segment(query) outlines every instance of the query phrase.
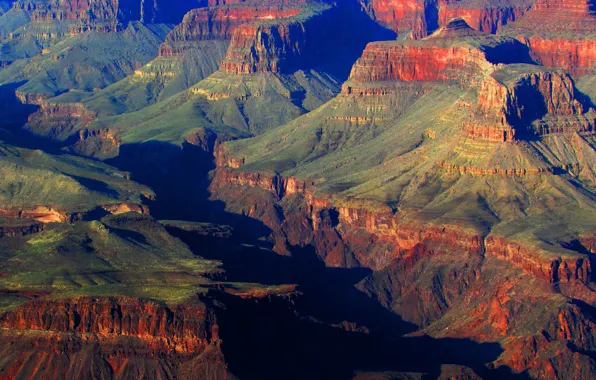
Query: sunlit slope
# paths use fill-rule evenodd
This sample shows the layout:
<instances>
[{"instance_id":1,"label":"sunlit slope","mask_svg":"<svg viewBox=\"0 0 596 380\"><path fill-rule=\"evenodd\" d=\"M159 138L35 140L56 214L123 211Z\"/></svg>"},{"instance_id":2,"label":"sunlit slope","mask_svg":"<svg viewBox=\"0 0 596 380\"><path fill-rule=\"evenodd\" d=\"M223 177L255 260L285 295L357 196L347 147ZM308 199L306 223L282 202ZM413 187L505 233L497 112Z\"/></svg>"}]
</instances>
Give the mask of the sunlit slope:
<instances>
[{"instance_id":1,"label":"sunlit slope","mask_svg":"<svg viewBox=\"0 0 596 380\"><path fill-rule=\"evenodd\" d=\"M127 179L128 173L120 171L106 164L65 154L53 155L37 150L20 149L0 142L0 208L11 210L31 209L40 206L67 213L88 211L100 206L106 206L124 203L141 204L144 197L153 197L151 189Z\"/></svg>"},{"instance_id":2,"label":"sunlit slope","mask_svg":"<svg viewBox=\"0 0 596 380\"><path fill-rule=\"evenodd\" d=\"M371 44L353 69L351 78L340 95L320 108L281 127L254 138L226 143L225 152L243 165L237 170L282 174L314 183L316 196L332 200L336 206L376 208L386 207L404 218L426 223L457 225L484 235L492 233L509 237L550 250L548 245L573 239L582 234L592 232L596 221L594 110L565 73L527 64L504 65L492 62L484 43L461 44L460 35L455 45L450 45L451 31L440 30L423 42ZM467 57L447 56L447 69L433 67L442 62L439 58L410 61L410 54L441 54L444 48L469 52ZM384 58L399 54L406 58L386 64L378 57L385 48Z\"/></svg>"}]
</instances>

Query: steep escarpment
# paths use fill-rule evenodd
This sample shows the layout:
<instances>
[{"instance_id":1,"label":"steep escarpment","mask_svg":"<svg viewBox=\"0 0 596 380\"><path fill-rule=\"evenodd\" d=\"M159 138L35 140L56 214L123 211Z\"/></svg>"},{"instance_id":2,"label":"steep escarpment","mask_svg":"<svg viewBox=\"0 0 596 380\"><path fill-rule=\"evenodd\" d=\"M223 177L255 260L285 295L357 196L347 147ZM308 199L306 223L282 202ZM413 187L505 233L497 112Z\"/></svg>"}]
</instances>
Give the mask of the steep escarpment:
<instances>
[{"instance_id":1,"label":"steep escarpment","mask_svg":"<svg viewBox=\"0 0 596 380\"><path fill-rule=\"evenodd\" d=\"M228 210L262 220L273 232L277 249L290 249L297 246L313 246L328 266L365 266L376 270L359 285L365 293L403 318L420 326L429 326L426 332L434 336L465 337L484 342L501 342L505 350L493 367L511 367L516 373L529 370L537 375L552 368L561 373L589 370L591 361L588 352L592 352L590 327L593 323L589 311L580 310L551 288L551 283L572 294L574 286L580 291L573 296L589 300L594 294L582 284L591 282L591 269L589 257L568 252L557 258L539 257L536 251L511 247L509 243L490 238L485 241L473 233L446 225L439 229L400 221L400 216L389 211L372 211L370 203L363 209L332 207L328 201L309 197L309 191L298 190L309 184L279 178L255 175L225 179L223 172L218 172L211 189L221 199L225 199ZM525 350L523 341L534 339L536 329L550 331L537 338L544 350ZM569 318L574 321L573 331L566 335L553 332L565 329ZM240 192L250 195L250 202L231 198ZM505 288L501 275L508 278L509 287ZM529 296L533 307L525 308ZM579 341L565 348L576 336ZM278 198L288 188L290 195ZM559 317L573 312L574 317ZM587 347L586 351L578 350L573 347ZM499 245L508 253L501 255ZM256 188L248 187L252 180ZM565 362L574 364L567 368Z\"/></svg>"},{"instance_id":2,"label":"steep escarpment","mask_svg":"<svg viewBox=\"0 0 596 380\"><path fill-rule=\"evenodd\" d=\"M321 4L312 10L305 10L300 15L284 22L255 23L244 25L238 28L233 36L225 59L221 67L228 72L239 74L245 74L261 72L293 72L296 68L312 66L315 58L323 52L323 44L328 42L317 37L324 33L332 30L330 21L338 11Z\"/></svg>"},{"instance_id":3,"label":"steep escarpment","mask_svg":"<svg viewBox=\"0 0 596 380\"><path fill-rule=\"evenodd\" d=\"M362 6L370 15L373 20L397 33L401 39L420 39L432 34L437 28L448 24L453 18L462 18L475 29L488 33L494 33L503 26L518 19L530 8L534 1L530 0L517 1L503 0L433 0L429 1L413 0L398 1L378 0L361 0Z\"/></svg>"},{"instance_id":4,"label":"steep escarpment","mask_svg":"<svg viewBox=\"0 0 596 380\"><path fill-rule=\"evenodd\" d=\"M454 21L421 41L369 43L340 95L319 109L253 139L223 143L216 152L217 167L210 189L214 199L225 201L227 211L261 220L269 229L262 233L278 253L288 255L300 249L312 249L328 267L369 267L374 272L358 285L365 293L406 320L427 327L430 335L455 337L465 329L472 340L501 343L504 351L491 368L511 367L516 374L529 370L535 377L555 371L573 376L591 373L591 336L583 338L592 323L590 310L577 310L574 305L594 301L592 258L582 242L594 222L593 181L589 162L596 158L593 146L594 113L592 106L576 88L570 74L530 64L521 44L508 38L490 37L468 27L461 21ZM581 320L566 337L550 333L568 324L558 315L570 313ZM515 282L516 293L492 303L505 277ZM520 306L526 299L521 290L542 289L531 309ZM537 339L546 351L528 350L524 343ZM550 313L533 314L534 310L550 309L555 302L559 308ZM530 321L527 325L513 327L516 321ZM572 336L582 336L576 348ZM542 338L534 333L549 330ZM573 199L562 207L561 199Z\"/></svg>"},{"instance_id":5,"label":"steep escarpment","mask_svg":"<svg viewBox=\"0 0 596 380\"><path fill-rule=\"evenodd\" d=\"M173 344L175 352L186 353L204 349L212 335L212 330L216 327L215 316L203 305L180 306L171 310L153 302L126 298L102 298L81 297L69 300L43 301L32 301L19 308L3 313L1 323L3 328L91 334L131 336L141 338L146 336L157 339L156 348L161 344Z\"/></svg>"},{"instance_id":6,"label":"steep escarpment","mask_svg":"<svg viewBox=\"0 0 596 380\"><path fill-rule=\"evenodd\" d=\"M439 25L447 25L451 19L460 18L464 20L474 29L488 33L496 33L504 26L515 21L525 14L532 6L535 0L512 1L510 0L461 0L457 1L449 2L440 5L438 15Z\"/></svg>"},{"instance_id":7,"label":"steep escarpment","mask_svg":"<svg viewBox=\"0 0 596 380\"><path fill-rule=\"evenodd\" d=\"M405 82L417 81L432 82L445 82L456 81L466 86L477 84L478 79L495 69L495 64L527 61L528 59L521 45L509 39L501 39L492 37L473 30L462 19L456 19L440 29L428 38L421 41L397 42L377 42L369 44L360 59L355 63L350 76L350 82L344 86L344 92L350 92L351 82L363 84L369 83L398 81Z\"/></svg>"},{"instance_id":8,"label":"steep escarpment","mask_svg":"<svg viewBox=\"0 0 596 380\"><path fill-rule=\"evenodd\" d=\"M3 329L2 376L10 378L22 376L52 376L56 374L64 374L76 377L101 374L113 378L124 378L143 370L156 371L155 375L167 377L192 373L203 378L218 379L227 379L227 367L221 351L216 318L212 310L200 303L169 308L150 301L121 297L79 297L66 300L41 300L31 301L20 307L2 314L0 323Z\"/></svg>"},{"instance_id":9,"label":"steep escarpment","mask_svg":"<svg viewBox=\"0 0 596 380\"><path fill-rule=\"evenodd\" d=\"M596 31L596 17L594 13L594 4L588 0L561 1L555 0L540 0L521 18L503 29L502 33L516 37L528 46L533 57L538 62L546 66L563 68L576 76L592 73L596 60L594 55L595 47L594 29Z\"/></svg>"},{"instance_id":10,"label":"steep escarpment","mask_svg":"<svg viewBox=\"0 0 596 380\"><path fill-rule=\"evenodd\" d=\"M543 247L525 247L519 243L512 243L501 237L489 237L486 241L475 231L446 224L438 226L426 226L388 209L379 208L371 210L371 204L359 208L334 205L332 201L314 196L314 184L293 178L284 178L274 175L219 169L211 186L213 193L227 200L231 211L244 214L262 220L273 231L271 236L279 253L287 252L290 246L314 245L328 266L362 266L378 270L385 268L394 260L408 258L419 244L429 250L462 251L477 255L488 254L508 261L538 278L551 282L570 282L577 281L588 283L592 281L591 263L588 256L571 252L558 256L549 257ZM243 188L256 188L252 202L233 201L228 197ZM329 252L331 236L333 249ZM301 211L296 215L296 207Z\"/></svg>"},{"instance_id":11,"label":"steep escarpment","mask_svg":"<svg viewBox=\"0 0 596 380\"><path fill-rule=\"evenodd\" d=\"M497 341L509 336L515 337L503 339L504 351L498 359L491 364L496 367L508 366L516 372L525 370L532 378L550 378L555 373L563 373L582 378L592 376L593 364L589 352L593 351L593 339L588 332L594 323L590 310L580 303L569 301L544 286L533 286L527 277L515 275L501 266L498 261L488 260L483 267L483 276L471 286L461 306L450 311L440 320L431 324L425 331L434 336L474 336L481 341ZM511 276L505 280L489 276L505 272ZM529 313L528 319L520 318L525 312ZM372 286L372 281L361 285L367 287ZM537 321L540 325L540 331L536 333ZM375 280L382 281L382 276L378 276ZM585 351L577 349L586 346Z\"/></svg>"},{"instance_id":12,"label":"steep escarpment","mask_svg":"<svg viewBox=\"0 0 596 380\"><path fill-rule=\"evenodd\" d=\"M167 23L178 22L183 15L195 5L190 1L182 1L173 6L166 6L164 2L156 1L152 2L138 1L113 2L108 0L64 1L46 1L24 0L14 2L14 9L26 12L33 23L40 23L60 21L70 21L69 33L80 33L91 29L105 32L116 31L123 26L132 21L142 21L148 23Z\"/></svg>"},{"instance_id":13,"label":"steep escarpment","mask_svg":"<svg viewBox=\"0 0 596 380\"><path fill-rule=\"evenodd\" d=\"M249 378L489 378L494 377L593 378L596 365L594 250L596 246L596 114L592 100L582 93L592 81L558 68L544 66L520 35L503 33L539 8L503 1L374 1L367 15L349 2L325 2L205 1L165 38L157 59L144 66L130 64L136 73L105 89L82 83L44 87L23 73L26 84L2 86L1 92L31 105L7 125L11 142L0 148L0 329L0 377L89 377L124 378L153 373L162 378L227 378L230 372ZM54 139L47 145L61 155L13 147L12 142L39 143L19 129L28 117L27 129ZM482 8L487 12L473 13L474 28L460 18L442 24L441 11ZM409 29L411 40L384 40L369 16L403 34ZM32 62L53 67L47 54L0 71L7 78ZM581 14L580 1L544 3ZM125 32L91 33L74 36L99 41ZM187 66L210 57L194 68L206 76L194 83ZM66 150L108 161L111 166L65 154ZM51 61L61 62L61 52L51 47ZM230 46L220 70L217 56ZM154 193L129 178L152 187Z\"/></svg>"},{"instance_id":14,"label":"steep escarpment","mask_svg":"<svg viewBox=\"0 0 596 380\"><path fill-rule=\"evenodd\" d=\"M191 10L185 16L181 24L177 25L168 35L165 42L160 46L158 57L135 72L134 76L94 96L89 102L94 107L103 107L106 97L112 98L115 92L125 92L129 94L121 104L112 104L109 110L103 110L104 113L122 113L122 108L130 112L189 88L217 70L224 58L234 31L243 24L267 21L295 16L301 12L302 3L290 1L285 3L273 2L242 2L231 5L227 4ZM148 86L154 87L153 91L143 98L144 103L135 104L136 92L146 92Z\"/></svg>"},{"instance_id":15,"label":"steep escarpment","mask_svg":"<svg viewBox=\"0 0 596 380\"><path fill-rule=\"evenodd\" d=\"M594 132L595 118L594 110L584 98L579 94L571 77L565 73L540 69L528 66L511 65L505 68L495 71L487 81L483 83L479 95L479 111L487 117L489 121L496 124L500 121L503 127L511 126L521 137L529 135L542 135L551 133L575 131L581 133Z\"/></svg>"},{"instance_id":16,"label":"steep escarpment","mask_svg":"<svg viewBox=\"0 0 596 380\"><path fill-rule=\"evenodd\" d=\"M181 24L175 27L173 31L169 34L164 45L160 49L160 56L170 56L182 53L185 45L190 44L194 41L214 39L231 40L234 30L243 24L263 20L270 20L291 17L300 13L300 9L282 9L273 7L258 7L225 7L201 8L193 10L186 14Z\"/></svg>"},{"instance_id":17,"label":"steep escarpment","mask_svg":"<svg viewBox=\"0 0 596 380\"><path fill-rule=\"evenodd\" d=\"M397 1L383 0L361 0L362 5L366 11L370 14L371 18L380 24L396 32L401 37L405 37L413 39L417 39L425 37L436 29L438 20L438 9L440 1L402 0ZM450 0L446 0L445 2L450 2Z\"/></svg>"}]
</instances>

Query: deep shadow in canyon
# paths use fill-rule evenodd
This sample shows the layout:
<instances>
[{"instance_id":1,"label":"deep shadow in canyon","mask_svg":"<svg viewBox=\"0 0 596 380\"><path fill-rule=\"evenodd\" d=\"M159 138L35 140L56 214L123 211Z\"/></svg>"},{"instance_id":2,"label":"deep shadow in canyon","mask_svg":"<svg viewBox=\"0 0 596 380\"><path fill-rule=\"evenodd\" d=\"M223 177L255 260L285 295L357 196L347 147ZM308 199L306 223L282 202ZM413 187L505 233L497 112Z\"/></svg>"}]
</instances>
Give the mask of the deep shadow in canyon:
<instances>
[{"instance_id":1,"label":"deep shadow in canyon","mask_svg":"<svg viewBox=\"0 0 596 380\"><path fill-rule=\"evenodd\" d=\"M271 231L261 222L245 216L227 213L222 202L209 200L209 172L214 169L213 146L203 147L185 143L182 147L162 142L122 145L119 156L106 162L122 170L130 171L134 180L151 187L157 194L156 200L149 201L152 215L159 219L211 222L230 225L236 231L232 240L226 240L195 235L170 229L173 234L181 238L199 256L222 261L227 282L252 282L266 285L297 284L299 293L288 297L269 297L257 302L219 292L213 304L218 310L224 354L232 372L243 379L349 379L358 371L385 372L424 372L429 379L439 377L442 364L460 364L471 368L483 378L524 378L524 375L514 375L506 369L492 371L484 364L496 360L503 350L498 343L477 343L467 339L435 339L424 336L403 336L416 330L416 326L405 321L359 291L354 285L370 274L370 270L362 268L327 268L311 247L292 247L290 256L281 256L271 251L267 242L261 239ZM6 141L14 145L59 154L63 152L64 144L33 135L20 128L37 107L20 105L13 101L3 104L5 108L14 107L11 119L5 119ZM15 89L2 86L9 93Z\"/></svg>"},{"instance_id":2,"label":"deep shadow in canyon","mask_svg":"<svg viewBox=\"0 0 596 380\"><path fill-rule=\"evenodd\" d=\"M175 228L168 228L169 232L182 240L200 257L222 261L226 283L250 282L266 285L297 284L299 293L289 299L282 297L269 297L258 302L220 293L215 299L226 299L221 304L217 303L224 354L232 372L241 378L256 379L349 379L357 371L386 372L424 372L431 378L439 377L442 364L457 364L469 367L484 378L525 378L525 375L514 375L507 368L492 371L484 364L496 360L503 350L498 343L477 343L467 339L436 339L425 336L404 337L418 329L415 325L405 321L358 290L355 285L372 272L365 268L327 268L312 247L291 247L291 256L282 256L270 250L271 245L262 238L271 232L262 222L246 216L226 212L223 202L209 200L209 171L214 168L212 152L187 143L181 147L166 143L153 142L121 146L120 155L109 163L132 173L133 179L153 188L158 197L150 205L153 215L159 219L195 221L224 224L234 227L234 237L228 239L205 236Z\"/></svg>"},{"instance_id":3,"label":"deep shadow in canyon","mask_svg":"<svg viewBox=\"0 0 596 380\"><path fill-rule=\"evenodd\" d=\"M203 236L171 228L171 233L183 240L200 256L223 261L226 282L252 282L271 285L284 284L298 284L298 295L284 297L270 297L256 302L226 295L218 313L224 352L232 372L242 378L259 379L351 379L356 371L396 373L394 372L423 372L429 378L438 378L443 364L456 364L469 367L484 378L526 378L522 375L515 375L504 368L492 372L485 364L496 360L503 350L498 343L477 343L467 339L436 339L426 336L403 336L415 331L418 327L405 321L359 291L354 285L371 273L367 268L327 268L309 248L293 247L292 256L283 256L259 247L242 245L235 241Z\"/></svg>"},{"instance_id":4,"label":"deep shadow in canyon","mask_svg":"<svg viewBox=\"0 0 596 380\"><path fill-rule=\"evenodd\" d=\"M40 106L24 104L16 97L16 89L24 83L22 82L8 84L0 85L0 140L18 147L30 149L39 149L48 153L57 154L61 153L63 143L51 140L42 136L36 135L25 130L23 126L27 123L29 116L38 110Z\"/></svg>"}]
</instances>

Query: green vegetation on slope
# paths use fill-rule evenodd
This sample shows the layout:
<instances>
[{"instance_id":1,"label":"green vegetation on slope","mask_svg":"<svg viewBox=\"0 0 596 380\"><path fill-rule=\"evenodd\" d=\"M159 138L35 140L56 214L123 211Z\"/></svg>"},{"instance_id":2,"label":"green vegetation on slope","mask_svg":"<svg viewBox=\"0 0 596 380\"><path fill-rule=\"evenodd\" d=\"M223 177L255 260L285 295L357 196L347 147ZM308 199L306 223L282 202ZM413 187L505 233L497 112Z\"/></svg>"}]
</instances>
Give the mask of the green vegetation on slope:
<instances>
[{"instance_id":1,"label":"green vegetation on slope","mask_svg":"<svg viewBox=\"0 0 596 380\"><path fill-rule=\"evenodd\" d=\"M299 71L291 75L285 75L268 73L238 76L219 71L187 90L139 111L101 119L91 123L91 127L109 128L118 131L125 143L141 142L149 140L155 140L180 143L186 134L198 128L205 128L230 136L249 136L281 125L320 105L333 96L334 92L339 90L339 85L329 76L313 71Z\"/></svg>"},{"instance_id":2,"label":"green vegetation on slope","mask_svg":"<svg viewBox=\"0 0 596 380\"><path fill-rule=\"evenodd\" d=\"M12 83L26 81L18 90L25 93L40 94L49 97L74 89L91 92L95 89L103 88L121 79L149 61L157 55L157 49L171 28L166 25L147 25L139 23L131 23L125 31L114 33L101 33L92 31L66 38L48 48L44 53L27 59L17 61L0 72L0 83ZM0 54L0 59L5 59L5 54ZM21 46L22 42L17 43Z\"/></svg>"},{"instance_id":3,"label":"green vegetation on slope","mask_svg":"<svg viewBox=\"0 0 596 380\"><path fill-rule=\"evenodd\" d=\"M150 189L128 179L128 173L122 172L108 165L99 162L64 154L54 155L37 150L30 150L13 147L4 143L0 142L0 203L2 208L31 208L39 205L50 206L66 211L86 211L98 206L124 202L130 202L140 204L143 196L152 197L154 193Z\"/></svg>"},{"instance_id":4,"label":"green vegetation on slope","mask_svg":"<svg viewBox=\"0 0 596 380\"><path fill-rule=\"evenodd\" d=\"M591 232L596 224L596 188L594 184L596 161L596 142L593 135L553 134L540 139L510 143L496 143L474 139L463 134L463 124L471 114L468 104L477 102L475 92L441 84L384 83L393 90L391 95L361 97L341 95L318 109L281 127L254 138L225 143L230 155L244 159L243 171L276 172L284 176L294 176L314 182L319 195L333 200L336 205L371 208L375 205L386 204L404 218L429 223L457 225L484 235L493 232L561 255L560 243L572 240L582 233ZM491 174L514 170L518 170L517 174Z\"/></svg>"},{"instance_id":5,"label":"green vegetation on slope","mask_svg":"<svg viewBox=\"0 0 596 380\"><path fill-rule=\"evenodd\" d=\"M185 244L168 234L160 224L150 217L136 214L124 214L116 216L107 216L98 221L50 225L45 231L28 236L0 239L0 258L4 264L0 275L0 289L11 291L47 291L54 297L68 297L78 295L114 295L146 298L177 304L201 291L201 286L209 281L203 276L219 271L220 262L204 260L193 255ZM15 294L0 294L0 308L15 304Z\"/></svg>"}]
</instances>

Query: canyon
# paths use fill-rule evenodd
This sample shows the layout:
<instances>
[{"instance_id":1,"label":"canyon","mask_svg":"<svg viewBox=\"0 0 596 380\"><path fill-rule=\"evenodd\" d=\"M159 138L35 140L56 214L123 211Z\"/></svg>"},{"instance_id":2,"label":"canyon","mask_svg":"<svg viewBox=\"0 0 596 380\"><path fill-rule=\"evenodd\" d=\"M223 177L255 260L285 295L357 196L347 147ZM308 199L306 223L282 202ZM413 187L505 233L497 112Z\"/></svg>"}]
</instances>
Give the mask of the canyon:
<instances>
[{"instance_id":1,"label":"canyon","mask_svg":"<svg viewBox=\"0 0 596 380\"><path fill-rule=\"evenodd\" d=\"M277 0L125 1L19 0L0 4L0 378L312 379L491 378L596 378L596 280L594 272L596 249L596 99L589 85L594 83L596 9L593 0L351 0L347 1Z\"/></svg>"}]
</instances>

